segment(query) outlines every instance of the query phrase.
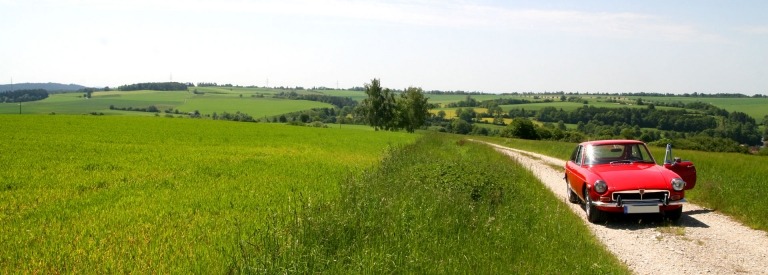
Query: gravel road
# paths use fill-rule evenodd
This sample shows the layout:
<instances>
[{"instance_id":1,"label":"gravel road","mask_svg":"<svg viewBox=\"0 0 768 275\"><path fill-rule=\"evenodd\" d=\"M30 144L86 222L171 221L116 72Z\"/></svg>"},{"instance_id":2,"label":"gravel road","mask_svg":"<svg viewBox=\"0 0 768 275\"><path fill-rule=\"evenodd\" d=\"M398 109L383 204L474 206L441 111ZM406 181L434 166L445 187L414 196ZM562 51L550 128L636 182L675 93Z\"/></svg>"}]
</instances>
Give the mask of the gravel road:
<instances>
[{"instance_id":1,"label":"gravel road","mask_svg":"<svg viewBox=\"0 0 768 275\"><path fill-rule=\"evenodd\" d=\"M578 215L582 217L595 236L636 274L768 274L768 233L751 229L720 213L689 203L684 205L683 216L677 224L670 224L662 220L659 215L633 216L618 215L611 217L607 223L597 225L587 222L582 205L567 202L563 168L565 161L547 156L492 144L488 144L498 151L511 157L533 172L549 189ZM564 253L584 253L579 251L564 251Z\"/></svg>"}]
</instances>

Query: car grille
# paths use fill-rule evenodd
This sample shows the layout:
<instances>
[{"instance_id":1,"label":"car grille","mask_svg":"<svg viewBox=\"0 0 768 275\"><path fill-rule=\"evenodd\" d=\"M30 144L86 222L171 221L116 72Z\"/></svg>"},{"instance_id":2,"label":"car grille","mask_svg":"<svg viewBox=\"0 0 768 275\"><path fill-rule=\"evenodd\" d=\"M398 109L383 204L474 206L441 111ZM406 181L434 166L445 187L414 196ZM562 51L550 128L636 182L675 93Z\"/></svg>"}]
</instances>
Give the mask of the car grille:
<instances>
[{"instance_id":1,"label":"car grille","mask_svg":"<svg viewBox=\"0 0 768 275\"><path fill-rule=\"evenodd\" d=\"M640 190L629 190L625 191L621 191L613 192L612 197L614 201L618 200L619 195L623 201L631 200L644 201L663 201L666 194L668 197L669 191L665 190L644 190L641 195Z\"/></svg>"}]
</instances>

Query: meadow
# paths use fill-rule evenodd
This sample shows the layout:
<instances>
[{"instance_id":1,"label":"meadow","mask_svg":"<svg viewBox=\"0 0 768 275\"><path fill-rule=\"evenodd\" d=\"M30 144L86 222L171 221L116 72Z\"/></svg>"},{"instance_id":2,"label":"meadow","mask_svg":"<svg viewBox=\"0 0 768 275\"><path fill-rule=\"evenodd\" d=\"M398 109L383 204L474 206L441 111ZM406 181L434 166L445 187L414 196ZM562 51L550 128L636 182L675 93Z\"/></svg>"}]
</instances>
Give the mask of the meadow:
<instances>
[{"instance_id":1,"label":"meadow","mask_svg":"<svg viewBox=\"0 0 768 275\"><path fill-rule=\"evenodd\" d=\"M319 102L300 100L275 99L267 92L275 92L272 90L239 88L231 91L227 89L200 87L201 95L186 91L139 91L123 92L119 91L101 92L94 92L91 98L85 98L82 93L71 93L53 94L41 101L27 102L22 103L21 110L22 114L82 114L97 113L111 115L154 116L159 113L116 110L110 109L110 106L121 108L146 108L154 104L161 112L169 109L177 110L182 114L198 111L203 114L222 113L226 112L233 113L239 112L248 114L255 118L269 117L286 113L317 108L332 107L332 105ZM19 105L16 103L0 103L0 114L19 114Z\"/></svg>"},{"instance_id":2,"label":"meadow","mask_svg":"<svg viewBox=\"0 0 768 275\"><path fill-rule=\"evenodd\" d=\"M347 273L516 273L536 270L548 273L628 273L627 269L593 239L584 224L542 186L529 184L536 179L518 164L483 145L466 142L459 137L371 131L357 127L327 128L157 117L33 115L0 115L0 127L5 137L0 146L0 222L3 226L0 273L223 273L227 272L262 273L314 272ZM593 253L561 253L576 249Z\"/></svg>"},{"instance_id":3,"label":"meadow","mask_svg":"<svg viewBox=\"0 0 768 275\"><path fill-rule=\"evenodd\" d=\"M694 189L686 192L686 198L691 202L720 211L736 219L753 228L768 231L768 197L768 189L765 184L765 180L768 176L768 166L764 165L765 157L761 156L733 153L719 153L673 149L674 155L693 162L697 169L697 183ZM481 138L485 140L507 146L540 153L565 160L569 157L576 144L552 141L539 141L496 138ZM649 147L658 164L663 161L665 148L650 146Z\"/></svg>"},{"instance_id":4,"label":"meadow","mask_svg":"<svg viewBox=\"0 0 768 275\"><path fill-rule=\"evenodd\" d=\"M329 129L281 125L156 117L33 115L0 115L0 128L4 137L0 147L0 224L4 225L0 239L0 273L22 271L32 273L90 272L97 273L155 272L160 273L222 273L227 271L227 262L236 252L237 244L273 216L287 215L290 201L298 197L313 201L328 200L339 196L338 182L349 175L378 163L388 148L415 141L417 135L343 128Z\"/></svg>"},{"instance_id":5,"label":"meadow","mask_svg":"<svg viewBox=\"0 0 768 275\"><path fill-rule=\"evenodd\" d=\"M768 98L719 98L697 97L641 97L644 101L669 102L673 103L676 102L688 103L693 102L701 102L708 103L731 112L737 111L745 113L756 119L759 123L768 113ZM638 97L628 97L634 99Z\"/></svg>"}]
</instances>

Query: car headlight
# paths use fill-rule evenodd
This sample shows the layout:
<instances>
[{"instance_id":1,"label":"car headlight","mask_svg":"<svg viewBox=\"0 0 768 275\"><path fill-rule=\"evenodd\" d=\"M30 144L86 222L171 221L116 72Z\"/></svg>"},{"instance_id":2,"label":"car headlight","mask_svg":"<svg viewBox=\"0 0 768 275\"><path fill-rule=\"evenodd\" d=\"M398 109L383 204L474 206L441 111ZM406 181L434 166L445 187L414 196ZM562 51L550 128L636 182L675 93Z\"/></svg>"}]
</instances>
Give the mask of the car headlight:
<instances>
[{"instance_id":1,"label":"car headlight","mask_svg":"<svg viewBox=\"0 0 768 275\"><path fill-rule=\"evenodd\" d=\"M682 191L684 188L686 184L687 183L680 178L673 178L671 182L672 186L675 191Z\"/></svg>"},{"instance_id":2,"label":"car headlight","mask_svg":"<svg viewBox=\"0 0 768 275\"><path fill-rule=\"evenodd\" d=\"M594 189L596 192L601 194L606 192L607 190L607 184L605 181L601 180L597 180L594 184Z\"/></svg>"}]
</instances>

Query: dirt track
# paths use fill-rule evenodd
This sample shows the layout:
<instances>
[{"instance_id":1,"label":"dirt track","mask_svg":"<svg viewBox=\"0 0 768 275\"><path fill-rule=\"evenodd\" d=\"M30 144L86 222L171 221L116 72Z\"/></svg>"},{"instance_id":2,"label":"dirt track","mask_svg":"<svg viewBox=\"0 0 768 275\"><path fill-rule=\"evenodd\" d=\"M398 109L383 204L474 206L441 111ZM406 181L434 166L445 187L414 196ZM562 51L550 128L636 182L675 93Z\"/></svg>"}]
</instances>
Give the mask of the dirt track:
<instances>
[{"instance_id":1,"label":"dirt track","mask_svg":"<svg viewBox=\"0 0 768 275\"><path fill-rule=\"evenodd\" d=\"M567 201L562 169L555 169L551 166L562 167L566 161L546 156L492 144L499 151L515 159L535 174L550 190L576 213L582 217L595 236L636 274L768 274L768 236L766 232L751 229L717 212L689 203L684 206L683 216L677 224L670 225L662 220L658 215L636 216L613 215L607 223L598 225L587 222L582 206L578 204L572 204ZM564 251L564 253L585 253L582 251Z\"/></svg>"}]
</instances>

